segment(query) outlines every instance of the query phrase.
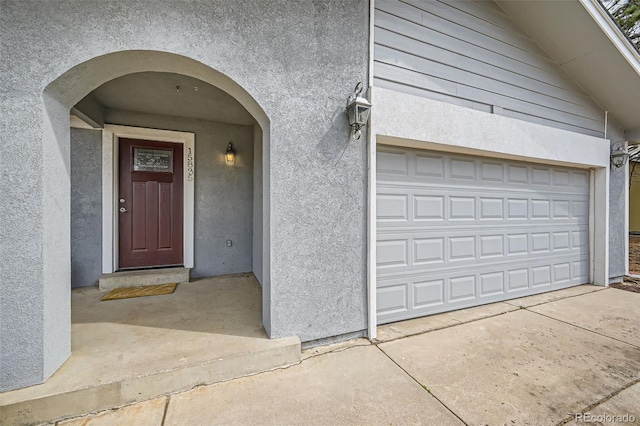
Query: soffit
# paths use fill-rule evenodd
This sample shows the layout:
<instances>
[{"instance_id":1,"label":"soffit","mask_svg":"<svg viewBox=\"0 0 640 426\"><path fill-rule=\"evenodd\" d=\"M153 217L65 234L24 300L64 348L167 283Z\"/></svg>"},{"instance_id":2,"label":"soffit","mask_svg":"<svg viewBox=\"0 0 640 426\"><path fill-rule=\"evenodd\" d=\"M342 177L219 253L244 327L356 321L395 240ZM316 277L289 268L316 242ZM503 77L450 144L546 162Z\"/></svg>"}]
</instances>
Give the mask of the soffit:
<instances>
[{"instance_id":1,"label":"soffit","mask_svg":"<svg viewBox=\"0 0 640 426\"><path fill-rule=\"evenodd\" d=\"M608 36L579 0L564 1L544 0L497 0L498 5L531 37L536 40L540 47L604 109L614 116L624 129L640 129L640 68L634 68Z\"/></svg>"}]
</instances>

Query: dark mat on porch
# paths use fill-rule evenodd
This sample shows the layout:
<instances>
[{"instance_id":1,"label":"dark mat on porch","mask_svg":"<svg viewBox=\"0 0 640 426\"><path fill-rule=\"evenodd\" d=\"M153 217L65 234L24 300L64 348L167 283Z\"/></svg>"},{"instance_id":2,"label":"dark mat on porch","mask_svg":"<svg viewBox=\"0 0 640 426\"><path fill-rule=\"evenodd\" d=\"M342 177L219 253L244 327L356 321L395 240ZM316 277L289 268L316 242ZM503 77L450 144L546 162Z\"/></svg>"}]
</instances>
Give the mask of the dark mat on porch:
<instances>
[{"instance_id":1,"label":"dark mat on porch","mask_svg":"<svg viewBox=\"0 0 640 426\"><path fill-rule=\"evenodd\" d=\"M177 283L170 283L168 284L155 285L135 287L117 288L112 290L103 297L101 299L102 301L123 299L130 298L150 296L170 294L174 292L177 286Z\"/></svg>"}]
</instances>

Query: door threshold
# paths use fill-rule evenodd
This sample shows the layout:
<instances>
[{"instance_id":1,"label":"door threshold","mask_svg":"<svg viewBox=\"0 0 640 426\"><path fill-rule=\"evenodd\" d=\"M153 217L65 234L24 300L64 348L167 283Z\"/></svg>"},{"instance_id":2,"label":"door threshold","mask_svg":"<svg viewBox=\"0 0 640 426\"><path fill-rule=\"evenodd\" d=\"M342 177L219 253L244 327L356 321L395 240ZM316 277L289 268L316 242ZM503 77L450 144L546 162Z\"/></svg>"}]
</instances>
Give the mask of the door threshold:
<instances>
[{"instance_id":1,"label":"door threshold","mask_svg":"<svg viewBox=\"0 0 640 426\"><path fill-rule=\"evenodd\" d=\"M147 269L125 270L103 275L99 280L99 291L105 291L120 288L135 287L164 284L175 283L181 284L189 282L190 268L178 267L160 267L162 268Z\"/></svg>"},{"instance_id":2,"label":"door threshold","mask_svg":"<svg viewBox=\"0 0 640 426\"><path fill-rule=\"evenodd\" d=\"M175 265L171 265L151 266L131 267L119 268L117 272L128 272L137 271L156 270L173 269L180 268L184 268L184 264L177 264Z\"/></svg>"}]
</instances>

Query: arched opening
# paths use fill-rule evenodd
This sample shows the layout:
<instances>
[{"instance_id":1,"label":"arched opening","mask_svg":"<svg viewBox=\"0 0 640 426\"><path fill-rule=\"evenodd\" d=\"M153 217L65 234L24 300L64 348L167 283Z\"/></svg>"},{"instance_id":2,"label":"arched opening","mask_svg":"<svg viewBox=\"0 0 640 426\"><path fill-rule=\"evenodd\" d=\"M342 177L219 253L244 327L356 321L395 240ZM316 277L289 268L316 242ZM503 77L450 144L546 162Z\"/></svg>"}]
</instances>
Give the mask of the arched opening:
<instances>
[{"instance_id":1,"label":"arched opening","mask_svg":"<svg viewBox=\"0 0 640 426\"><path fill-rule=\"evenodd\" d=\"M116 193L120 179L107 168L110 160L117 166L119 160L104 142L109 139L115 147L124 140L121 128L134 129L130 139L172 144L184 154L184 195L181 210L192 213L191 242L185 231L183 256L176 261L161 261L157 266L183 265L191 268L196 278L252 271L261 286L262 321L266 334L270 335L269 243L269 120L260 106L247 92L229 77L200 62L179 55L154 51L122 51L98 57L73 67L47 86L43 96L45 114L43 132L46 183L44 201L47 213L50 247L44 248L49 273L56 276L45 291L60 308L52 322L58 332L46 335L49 349L59 355L47 375L51 375L69 354L69 313L70 288L94 285L98 274L119 270L118 215L120 196ZM171 132L193 134L195 141L194 152L169 137ZM224 151L230 141L237 151L236 163L230 167L224 163ZM187 185L190 175L195 177L189 202ZM69 129L70 111L74 122L84 129ZM115 238L105 244L105 237L110 231ZM187 154L195 165L188 171ZM188 219L177 227L187 230ZM68 246L71 250L57 249L53 246ZM153 150L159 147L147 146L140 150ZM134 265L132 269L145 268L145 264ZM108 187L112 197L104 195Z\"/></svg>"}]
</instances>

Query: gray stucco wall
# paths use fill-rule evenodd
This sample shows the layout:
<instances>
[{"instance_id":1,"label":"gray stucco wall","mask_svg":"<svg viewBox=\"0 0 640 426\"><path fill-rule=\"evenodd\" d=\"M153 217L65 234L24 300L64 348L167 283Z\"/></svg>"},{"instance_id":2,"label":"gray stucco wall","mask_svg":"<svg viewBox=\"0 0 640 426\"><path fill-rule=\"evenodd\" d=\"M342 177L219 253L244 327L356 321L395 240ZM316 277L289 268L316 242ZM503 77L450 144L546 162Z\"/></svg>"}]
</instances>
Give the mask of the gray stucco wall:
<instances>
[{"instance_id":1,"label":"gray stucco wall","mask_svg":"<svg viewBox=\"0 0 640 426\"><path fill-rule=\"evenodd\" d=\"M349 141L349 130L342 108L356 81L367 81L368 53L368 1L213 0L205 2L116 0L112 1L1 1L0 115L3 119L3 141L0 145L0 191L8 201L0 205L1 283L13 283L0 288L1 309L0 391L43 381L66 359L70 350L70 249L70 174L68 109L85 95L110 78L99 73L109 71L114 79L131 69L128 62L110 64L109 56L94 75L83 75L86 65L73 69L74 76L50 87L45 110L43 93L47 85L77 65L112 52L142 50L172 53L193 59L229 77L258 103L270 121L269 171L270 211L263 212L269 226L265 242L270 249L265 280L270 282L267 303L270 314L265 327L273 338L297 334L305 341L363 330L366 326L366 185L365 142ZM172 72L166 67L154 71Z\"/></svg>"},{"instance_id":2,"label":"gray stucco wall","mask_svg":"<svg viewBox=\"0 0 640 426\"><path fill-rule=\"evenodd\" d=\"M95 286L102 273L102 183L101 179L102 149L102 131L96 130L71 128L71 135L71 251L71 287Z\"/></svg>"},{"instance_id":3,"label":"gray stucco wall","mask_svg":"<svg viewBox=\"0 0 640 426\"><path fill-rule=\"evenodd\" d=\"M195 259L191 277L203 277L252 271L253 241L253 131L252 127L181 118L107 109L105 115L106 123L150 128L191 132L195 134L195 212L194 216L195 244ZM236 160L233 166L225 165L223 155L230 140L236 152ZM227 239L232 240L232 247L226 247Z\"/></svg>"},{"instance_id":4,"label":"gray stucco wall","mask_svg":"<svg viewBox=\"0 0 640 426\"><path fill-rule=\"evenodd\" d=\"M263 189L263 165L262 132L257 124L253 129L253 146L254 150L253 167L253 271L259 283L263 284Z\"/></svg>"},{"instance_id":5,"label":"gray stucco wall","mask_svg":"<svg viewBox=\"0 0 640 426\"><path fill-rule=\"evenodd\" d=\"M625 168L617 169L611 166L609 192L609 274L611 282L620 282L625 272L625 243L628 238L625 227L625 211L628 207L626 203L625 190L626 181L625 174ZM607 138L611 140L611 145L625 141L624 132L620 126L610 114L608 122Z\"/></svg>"}]
</instances>

